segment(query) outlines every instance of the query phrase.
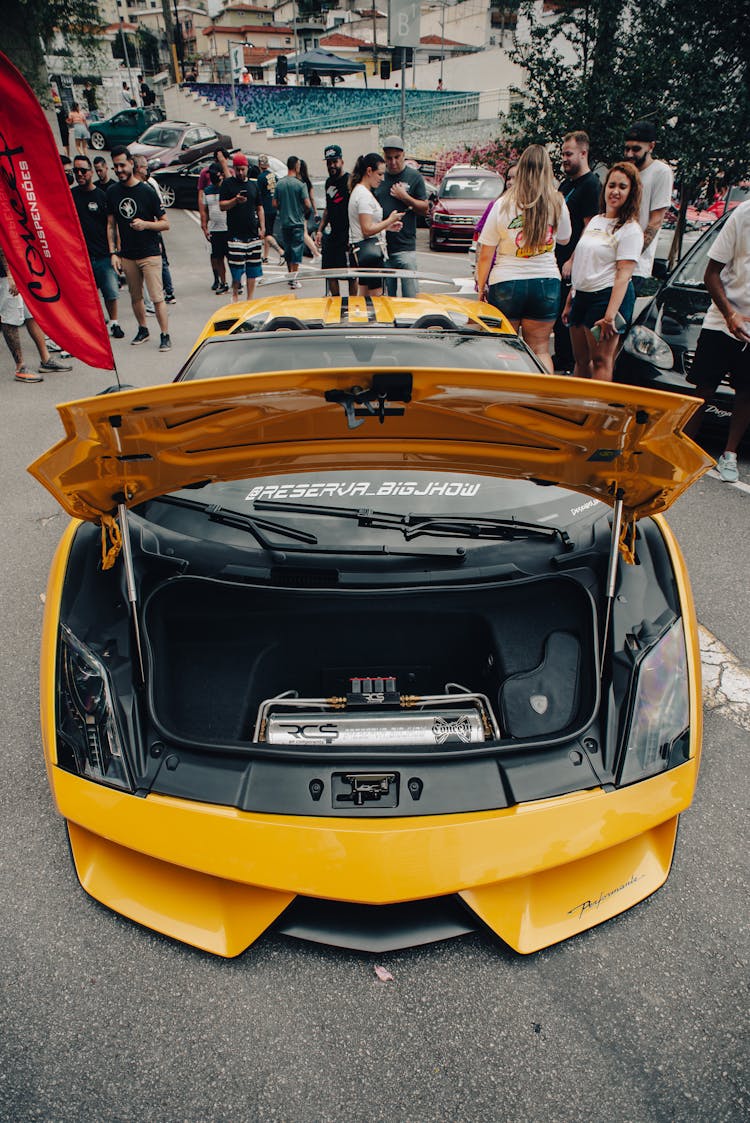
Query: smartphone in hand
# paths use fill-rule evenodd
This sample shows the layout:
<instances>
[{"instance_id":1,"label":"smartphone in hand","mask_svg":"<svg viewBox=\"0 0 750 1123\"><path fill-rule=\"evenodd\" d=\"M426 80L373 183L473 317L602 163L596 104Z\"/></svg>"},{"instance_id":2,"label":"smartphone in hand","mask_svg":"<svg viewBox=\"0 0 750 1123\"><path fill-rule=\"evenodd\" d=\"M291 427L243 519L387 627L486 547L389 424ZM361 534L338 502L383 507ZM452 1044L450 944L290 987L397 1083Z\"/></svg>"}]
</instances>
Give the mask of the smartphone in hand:
<instances>
[{"instance_id":1,"label":"smartphone in hand","mask_svg":"<svg viewBox=\"0 0 750 1123\"><path fill-rule=\"evenodd\" d=\"M623 334L627 325L623 316L619 312L615 314L614 325L615 331L619 334ZM599 342L601 330L598 324L596 324L590 329L592 335L597 342Z\"/></svg>"}]
</instances>

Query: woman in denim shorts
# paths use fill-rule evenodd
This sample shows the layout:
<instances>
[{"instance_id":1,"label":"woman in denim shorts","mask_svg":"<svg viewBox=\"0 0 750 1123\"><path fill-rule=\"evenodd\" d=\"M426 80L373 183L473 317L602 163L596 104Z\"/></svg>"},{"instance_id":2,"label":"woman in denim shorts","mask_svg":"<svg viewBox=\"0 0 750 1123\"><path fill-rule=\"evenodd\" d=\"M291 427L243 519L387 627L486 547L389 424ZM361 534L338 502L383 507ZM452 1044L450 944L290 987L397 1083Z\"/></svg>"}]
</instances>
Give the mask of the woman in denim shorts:
<instances>
[{"instance_id":1,"label":"woman in denim shorts","mask_svg":"<svg viewBox=\"0 0 750 1123\"><path fill-rule=\"evenodd\" d=\"M496 201L479 236L479 253L477 263L477 288L481 299L486 299L503 313L516 330L521 329L524 339L548 374L553 372L549 341L560 301L560 275L554 252L556 243L567 244L571 235L571 222L566 204L555 186L550 159L544 147L532 144L523 153L518 163L515 179L509 190Z\"/></svg>"},{"instance_id":2,"label":"woman in denim shorts","mask_svg":"<svg viewBox=\"0 0 750 1123\"><path fill-rule=\"evenodd\" d=\"M641 196L640 177L635 165L629 162L619 162L609 170L602 194L601 213L593 217L584 230L574 253L571 277L572 287L562 314L563 323L569 324L576 376L612 381L615 357L633 313L635 293L631 278L636 263L642 251L643 233L638 222Z\"/></svg>"}]
</instances>

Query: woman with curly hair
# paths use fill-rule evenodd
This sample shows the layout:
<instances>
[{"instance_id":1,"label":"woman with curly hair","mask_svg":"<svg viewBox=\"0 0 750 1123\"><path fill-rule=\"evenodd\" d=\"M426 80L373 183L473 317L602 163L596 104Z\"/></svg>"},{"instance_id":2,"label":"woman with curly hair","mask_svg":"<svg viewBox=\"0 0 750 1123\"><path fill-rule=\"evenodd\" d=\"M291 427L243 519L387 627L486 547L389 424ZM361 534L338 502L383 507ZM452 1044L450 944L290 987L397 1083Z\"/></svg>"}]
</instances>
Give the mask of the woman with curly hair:
<instances>
[{"instance_id":1,"label":"woman with curly hair","mask_svg":"<svg viewBox=\"0 0 750 1123\"><path fill-rule=\"evenodd\" d=\"M572 287L561 318L569 325L576 377L592 377L599 380L612 381L614 361L624 333L632 317L636 294L631 278L643 247L643 233L638 221L641 196L640 176L634 164L624 161L610 167L601 195L600 214L594 216L584 230L574 252L571 276Z\"/></svg>"},{"instance_id":2,"label":"woman with curly hair","mask_svg":"<svg viewBox=\"0 0 750 1123\"><path fill-rule=\"evenodd\" d=\"M545 148L539 145L531 145L524 150L518 162L513 184L495 203L480 234L476 281L480 299L487 299L509 319L516 330L521 329L525 341L548 373L553 372L549 341L560 301L560 275L554 252L556 243L566 244L571 235L571 223L567 207L555 184L550 158Z\"/></svg>"}]
</instances>

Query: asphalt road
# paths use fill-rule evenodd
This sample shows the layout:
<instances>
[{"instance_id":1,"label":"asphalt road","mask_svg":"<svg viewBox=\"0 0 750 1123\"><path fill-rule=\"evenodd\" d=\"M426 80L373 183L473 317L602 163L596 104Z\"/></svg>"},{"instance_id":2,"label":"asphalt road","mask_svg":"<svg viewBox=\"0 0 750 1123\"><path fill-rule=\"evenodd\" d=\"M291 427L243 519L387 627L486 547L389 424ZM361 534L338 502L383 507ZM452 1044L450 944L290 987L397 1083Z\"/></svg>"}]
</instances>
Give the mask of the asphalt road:
<instances>
[{"instance_id":1,"label":"asphalt road","mask_svg":"<svg viewBox=\"0 0 750 1123\"><path fill-rule=\"evenodd\" d=\"M74 1121L328 1120L343 1123L498 1120L551 1121L734 1121L748 1118L747 1043L747 732L732 706L707 713L703 766L695 805L683 816L675 864L665 888L631 912L562 945L524 959L481 934L376 959L270 935L234 962L213 958L144 930L99 906L80 889L69 861L64 826L52 808L44 771L38 725L37 676L39 637L47 569L65 520L49 496L24 472L26 464L61 435L54 403L102 390L113 378L81 366L31 387L15 384L7 352L0 350L0 468L5 488L1 510L2 612L0 619L3 766L0 776L0 920L2 936L0 1018L0 1119ZM748 667L750 655L746 588L750 465L742 461L744 490L708 476L679 501L671 518L689 560L700 621ZM175 373L215 300L198 228L179 212L168 237L179 302L171 311L172 353L159 355L156 341L131 349L132 314L123 307L126 339L115 344L121 379L143 386ZM425 255L421 263L455 276L467 269L463 255ZM384 984L373 973L376 963L386 966L395 978Z\"/></svg>"}]
</instances>

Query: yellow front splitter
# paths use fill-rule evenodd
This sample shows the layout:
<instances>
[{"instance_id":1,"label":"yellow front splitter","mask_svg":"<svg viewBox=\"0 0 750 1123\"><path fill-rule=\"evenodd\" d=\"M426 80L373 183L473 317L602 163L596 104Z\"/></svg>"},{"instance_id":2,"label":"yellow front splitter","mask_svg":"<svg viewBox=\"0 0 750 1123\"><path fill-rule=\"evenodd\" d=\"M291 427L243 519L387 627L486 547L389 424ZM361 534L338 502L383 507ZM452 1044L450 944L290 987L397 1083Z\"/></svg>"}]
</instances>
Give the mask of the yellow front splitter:
<instances>
[{"instance_id":1,"label":"yellow front splitter","mask_svg":"<svg viewBox=\"0 0 750 1123\"><path fill-rule=\"evenodd\" d=\"M380 905L459 894L469 908L510 946L526 954L607 920L651 894L665 881L671 865L678 815L691 802L697 771L695 760L629 788L607 793L597 789L490 812L382 820L362 820L264 815L155 795L144 799L103 787L52 767L53 788L59 809L68 822L75 865L83 887L97 900L150 928L219 955L235 956L249 946L297 895L328 900Z\"/></svg>"}]
</instances>

